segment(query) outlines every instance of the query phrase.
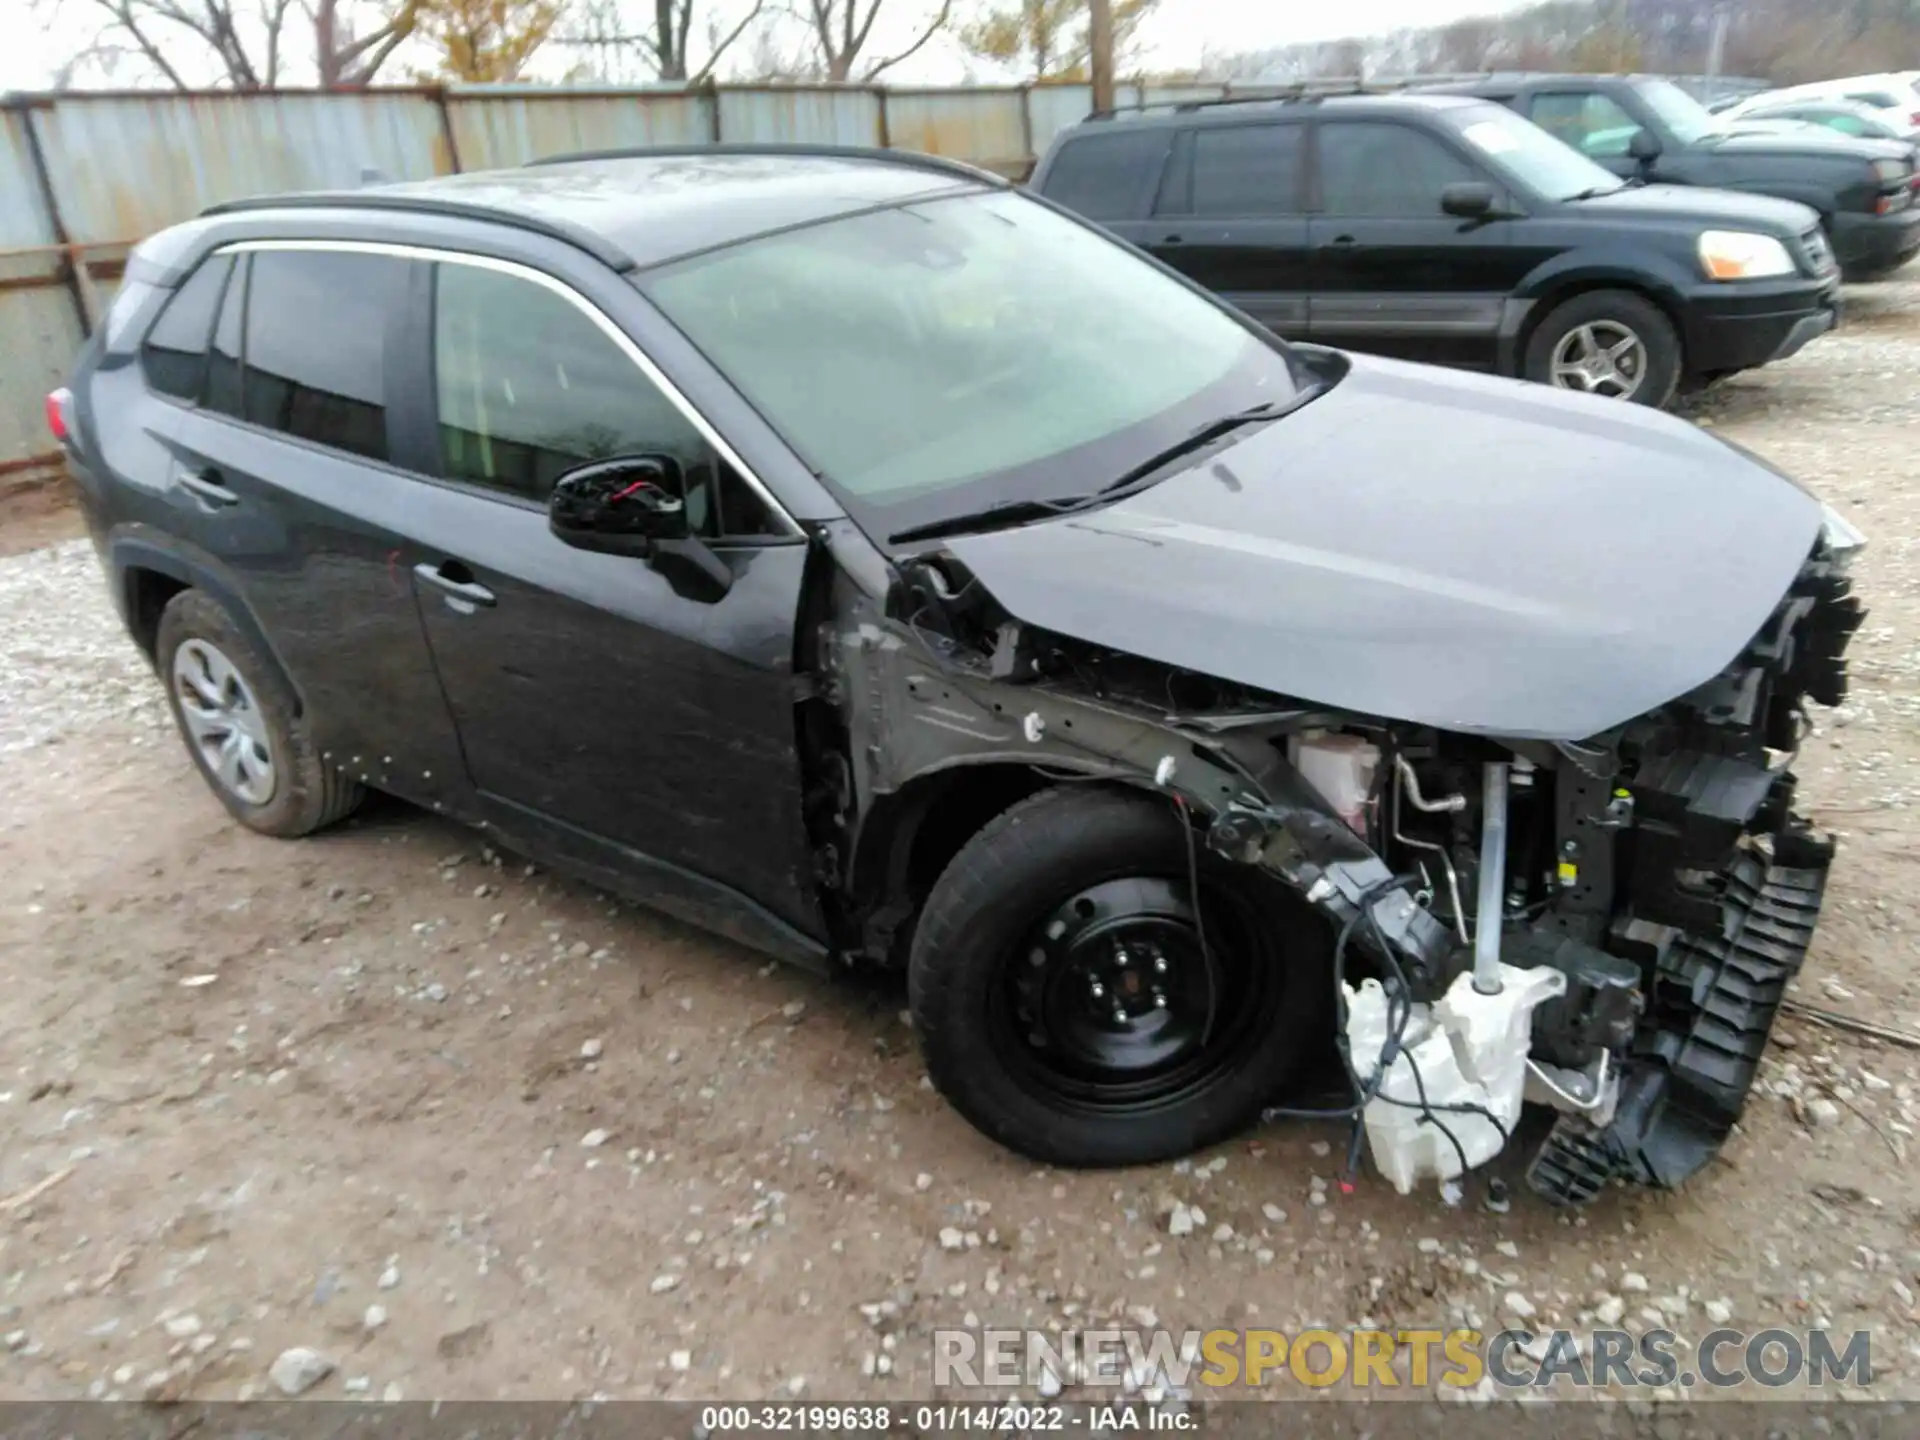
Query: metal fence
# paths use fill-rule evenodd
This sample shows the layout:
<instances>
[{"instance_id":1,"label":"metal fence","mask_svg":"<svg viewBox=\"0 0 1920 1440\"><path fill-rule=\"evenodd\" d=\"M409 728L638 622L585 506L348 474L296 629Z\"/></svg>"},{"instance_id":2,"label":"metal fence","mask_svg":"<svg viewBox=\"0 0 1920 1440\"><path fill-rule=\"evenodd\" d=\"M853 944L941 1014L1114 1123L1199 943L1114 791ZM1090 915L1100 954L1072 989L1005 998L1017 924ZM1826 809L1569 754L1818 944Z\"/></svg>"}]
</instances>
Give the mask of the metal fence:
<instances>
[{"instance_id":1,"label":"metal fence","mask_svg":"<svg viewBox=\"0 0 1920 1440\"><path fill-rule=\"evenodd\" d=\"M19 95L0 98L0 486L58 471L59 455L47 446L41 399L63 376L112 294L132 244L217 202L259 193L357 186L371 170L394 180L513 165L564 151L651 145L743 141L834 143L908 148L970 161L1010 175L1023 175L1057 132L1088 114L1092 94L1083 84L929 89L852 86L717 86L690 90L503 87L418 87L336 92L138 92ZM1118 105L1286 93L1291 87L1213 85L1117 88Z\"/></svg>"}]
</instances>

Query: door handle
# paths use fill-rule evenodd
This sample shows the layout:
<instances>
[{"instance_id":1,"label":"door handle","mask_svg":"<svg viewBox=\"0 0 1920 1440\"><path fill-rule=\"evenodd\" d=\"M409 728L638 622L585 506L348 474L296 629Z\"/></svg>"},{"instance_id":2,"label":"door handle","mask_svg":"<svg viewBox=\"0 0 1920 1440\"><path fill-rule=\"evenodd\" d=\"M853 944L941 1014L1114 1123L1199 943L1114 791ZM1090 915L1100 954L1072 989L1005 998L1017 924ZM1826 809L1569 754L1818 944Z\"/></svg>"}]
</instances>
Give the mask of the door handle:
<instances>
[{"instance_id":1,"label":"door handle","mask_svg":"<svg viewBox=\"0 0 1920 1440\"><path fill-rule=\"evenodd\" d=\"M492 607L496 598L492 591L473 580L467 568L458 561L420 562L414 568L414 574L420 580L443 592L451 601L462 602L468 607Z\"/></svg>"},{"instance_id":2,"label":"door handle","mask_svg":"<svg viewBox=\"0 0 1920 1440\"><path fill-rule=\"evenodd\" d=\"M1326 248L1339 249L1347 249L1356 247L1359 243L1354 235L1348 234L1342 234L1332 237L1326 244Z\"/></svg>"},{"instance_id":3,"label":"door handle","mask_svg":"<svg viewBox=\"0 0 1920 1440\"><path fill-rule=\"evenodd\" d=\"M1183 236L1178 233L1164 235L1158 242L1163 245L1177 245L1183 243Z\"/></svg>"},{"instance_id":4,"label":"door handle","mask_svg":"<svg viewBox=\"0 0 1920 1440\"><path fill-rule=\"evenodd\" d=\"M209 508L223 508L237 505L240 499L225 483L216 470L209 469L204 471L183 470L178 477L180 485Z\"/></svg>"}]
</instances>

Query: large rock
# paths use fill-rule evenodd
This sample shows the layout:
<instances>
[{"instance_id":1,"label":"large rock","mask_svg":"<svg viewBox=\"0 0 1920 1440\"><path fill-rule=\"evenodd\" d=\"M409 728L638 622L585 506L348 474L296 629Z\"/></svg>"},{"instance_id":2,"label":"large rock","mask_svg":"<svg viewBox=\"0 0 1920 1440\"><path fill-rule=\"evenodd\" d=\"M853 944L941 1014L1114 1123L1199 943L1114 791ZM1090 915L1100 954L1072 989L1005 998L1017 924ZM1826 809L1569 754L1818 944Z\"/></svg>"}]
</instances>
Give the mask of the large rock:
<instances>
[{"instance_id":1,"label":"large rock","mask_svg":"<svg viewBox=\"0 0 1920 1440\"><path fill-rule=\"evenodd\" d=\"M276 1387L286 1396L297 1396L307 1391L331 1374L335 1367L334 1362L322 1353L307 1347L294 1347L283 1351L270 1366L269 1375Z\"/></svg>"}]
</instances>

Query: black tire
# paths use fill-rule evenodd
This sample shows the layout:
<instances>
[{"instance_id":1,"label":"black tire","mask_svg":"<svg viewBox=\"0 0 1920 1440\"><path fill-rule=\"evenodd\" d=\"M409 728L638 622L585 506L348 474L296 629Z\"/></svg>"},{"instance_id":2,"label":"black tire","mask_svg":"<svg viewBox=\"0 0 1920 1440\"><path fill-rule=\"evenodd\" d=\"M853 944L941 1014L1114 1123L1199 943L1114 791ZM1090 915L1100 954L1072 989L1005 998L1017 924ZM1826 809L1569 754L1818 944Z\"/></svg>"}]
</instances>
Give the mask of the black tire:
<instances>
[{"instance_id":1,"label":"black tire","mask_svg":"<svg viewBox=\"0 0 1920 1440\"><path fill-rule=\"evenodd\" d=\"M235 818L257 832L281 838L304 836L346 818L364 799L363 787L321 759L295 701L276 668L263 659L254 643L217 601L203 591L188 589L175 596L163 611L157 633L155 662L167 691L169 706L187 749L209 788ZM254 703L246 707L266 735L271 764L271 790L254 802L237 793L216 771L187 717L182 682L176 676L175 661L183 646L196 641L213 648L237 673Z\"/></svg>"},{"instance_id":2,"label":"black tire","mask_svg":"<svg viewBox=\"0 0 1920 1440\"><path fill-rule=\"evenodd\" d=\"M1024 1155L1062 1166L1093 1167L1155 1163L1213 1144L1251 1124L1305 1061L1322 1053L1331 1023L1331 935L1324 921L1276 879L1189 845L1189 832L1168 801L1144 794L1072 784L1035 794L993 819L965 845L935 884L918 922L909 967L910 1009L929 1072L938 1090L979 1130ZM1174 1044L1201 1014L1198 1035L1153 1064L1130 1070L1086 1058L1092 1047L1143 1058ZM1177 920L1197 863L1204 905L1197 928ZM1105 964L1112 1000L1087 1002L1088 1016L1078 1016L1075 997L1100 996L1085 967ZM1137 1011L1125 1024L1091 1012L1100 1005L1128 1003ZM1141 987L1160 997L1163 985L1176 994L1160 1009Z\"/></svg>"},{"instance_id":3,"label":"black tire","mask_svg":"<svg viewBox=\"0 0 1920 1440\"><path fill-rule=\"evenodd\" d=\"M1683 371L1682 346L1672 323L1658 306L1641 295L1622 290L1596 290L1577 295L1554 307L1534 329L1527 344L1522 371L1527 380L1554 385L1553 358L1563 343L1583 326L1615 327L1629 332L1639 341L1644 360L1638 367L1632 392L1618 397L1660 409L1671 402Z\"/></svg>"}]
</instances>

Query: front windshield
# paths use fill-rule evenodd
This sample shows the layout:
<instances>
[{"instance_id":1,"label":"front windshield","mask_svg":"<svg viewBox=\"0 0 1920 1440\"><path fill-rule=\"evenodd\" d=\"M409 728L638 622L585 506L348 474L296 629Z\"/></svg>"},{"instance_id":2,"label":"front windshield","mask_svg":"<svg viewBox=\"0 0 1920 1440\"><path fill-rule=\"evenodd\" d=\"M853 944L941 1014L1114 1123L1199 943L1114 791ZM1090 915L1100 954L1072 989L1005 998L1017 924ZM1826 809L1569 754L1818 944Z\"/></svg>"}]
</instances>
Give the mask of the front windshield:
<instances>
[{"instance_id":1,"label":"front windshield","mask_svg":"<svg viewBox=\"0 0 1920 1440\"><path fill-rule=\"evenodd\" d=\"M1688 93L1669 81L1657 79L1637 81L1636 91L1682 145L1690 145L1723 128L1721 118L1715 116Z\"/></svg>"},{"instance_id":2,"label":"front windshield","mask_svg":"<svg viewBox=\"0 0 1920 1440\"><path fill-rule=\"evenodd\" d=\"M1464 139L1520 187L1550 201L1565 201L1583 195L1609 193L1623 187L1619 178L1545 130L1500 105L1490 104L1448 112Z\"/></svg>"},{"instance_id":3,"label":"front windshield","mask_svg":"<svg viewBox=\"0 0 1920 1440\"><path fill-rule=\"evenodd\" d=\"M1097 490L1207 422L1251 406L1291 400L1298 388L1285 351L1107 237L1016 193L994 192L919 202L778 233L660 268L639 281L649 296L871 529L889 534L1010 500L1050 499Z\"/></svg>"}]
</instances>

